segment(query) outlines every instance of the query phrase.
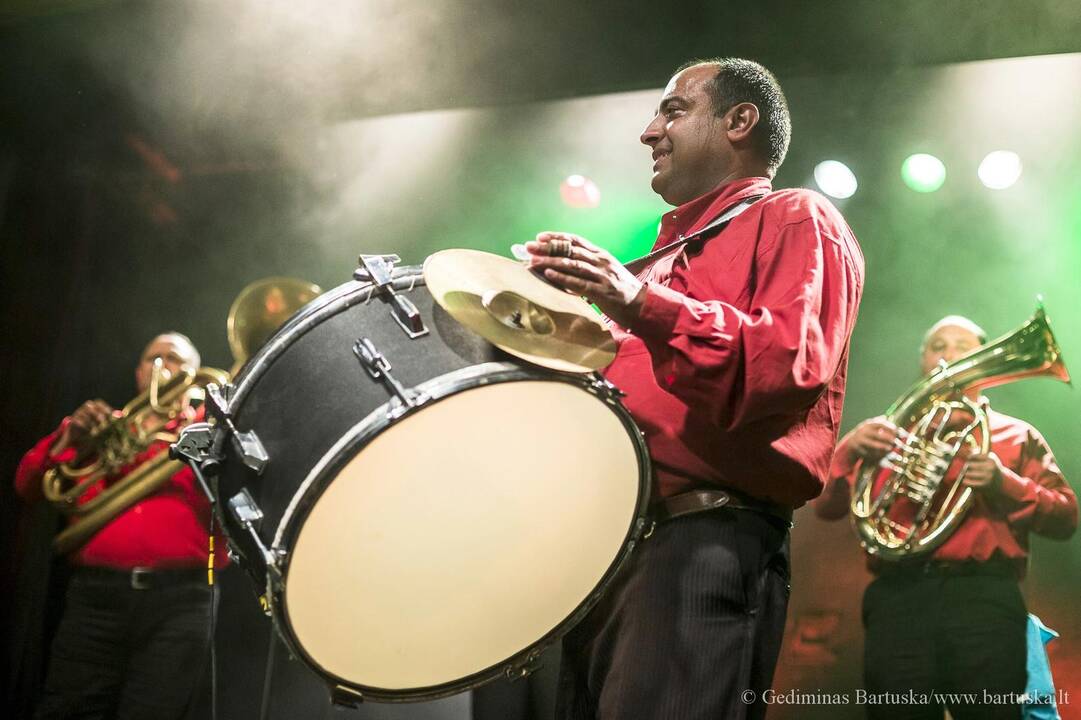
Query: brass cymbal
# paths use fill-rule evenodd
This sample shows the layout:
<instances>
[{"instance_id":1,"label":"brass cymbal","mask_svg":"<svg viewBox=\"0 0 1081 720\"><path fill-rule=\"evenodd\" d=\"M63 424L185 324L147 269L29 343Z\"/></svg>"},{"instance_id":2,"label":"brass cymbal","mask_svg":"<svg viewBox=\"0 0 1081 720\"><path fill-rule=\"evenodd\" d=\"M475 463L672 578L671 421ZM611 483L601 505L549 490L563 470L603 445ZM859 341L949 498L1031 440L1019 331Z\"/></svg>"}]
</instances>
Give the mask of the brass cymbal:
<instances>
[{"instance_id":1,"label":"brass cymbal","mask_svg":"<svg viewBox=\"0 0 1081 720\"><path fill-rule=\"evenodd\" d=\"M583 298L569 294L543 281L520 262L490 253L465 249L451 249L435 253L425 260L423 272L427 286L435 301L458 321L508 353L535 364L565 372L589 372L610 364L616 353L616 342L600 317Z\"/></svg>"}]
</instances>

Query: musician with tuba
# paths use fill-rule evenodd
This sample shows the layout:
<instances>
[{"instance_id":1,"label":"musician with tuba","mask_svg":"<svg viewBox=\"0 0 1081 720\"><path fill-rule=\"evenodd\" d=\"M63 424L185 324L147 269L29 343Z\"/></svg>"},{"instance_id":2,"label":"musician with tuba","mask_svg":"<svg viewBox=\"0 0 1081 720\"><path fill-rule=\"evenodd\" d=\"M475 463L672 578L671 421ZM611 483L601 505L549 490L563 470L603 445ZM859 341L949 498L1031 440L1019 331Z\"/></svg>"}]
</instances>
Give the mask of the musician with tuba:
<instances>
[{"instance_id":1,"label":"musician with tuba","mask_svg":"<svg viewBox=\"0 0 1081 720\"><path fill-rule=\"evenodd\" d=\"M218 378L219 371L200 370L200 354L190 340L180 333L170 332L155 337L144 349L134 373L140 396L120 412L100 400L89 400L64 419L57 430L37 443L22 459L15 478L16 492L28 501L52 499L70 519L69 526L58 536L53 548L67 555L74 566L64 613L52 647L43 696L34 717L182 718L191 700L208 652L213 590L208 585L208 566L225 564L225 552L212 553L209 503L189 468L168 459L168 445L183 426L201 417L202 408L196 408L199 385Z\"/></svg>"},{"instance_id":2,"label":"musician with tuba","mask_svg":"<svg viewBox=\"0 0 1081 720\"><path fill-rule=\"evenodd\" d=\"M946 704L955 720L1022 717L1018 699L1026 689L1026 609L1018 583L1026 572L1029 532L1056 539L1068 539L1078 527L1078 503L1043 436L1026 422L991 410L980 389L1034 374L1069 380L1041 308L1033 320L1012 334L988 344L987 334L969 318L948 315L928 329L921 348L922 379L883 416L863 421L840 441L835 452L826 489L815 505L816 515L830 520L851 516L868 556L869 569L877 576L864 593L862 614L865 627L864 678L866 692L884 701L866 705L871 718L943 718L943 708L936 702L914 706L912 699L939 693L976 693L977 702Z\"/></svg>"}]
</instances>

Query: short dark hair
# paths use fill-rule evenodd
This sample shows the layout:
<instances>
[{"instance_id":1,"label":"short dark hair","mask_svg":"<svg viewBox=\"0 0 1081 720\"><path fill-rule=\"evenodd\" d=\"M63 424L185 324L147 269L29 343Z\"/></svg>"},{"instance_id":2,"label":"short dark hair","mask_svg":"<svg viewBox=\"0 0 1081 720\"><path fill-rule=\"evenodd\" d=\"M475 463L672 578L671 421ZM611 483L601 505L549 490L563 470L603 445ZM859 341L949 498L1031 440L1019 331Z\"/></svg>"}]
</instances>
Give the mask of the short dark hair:
<instances>
[{"instance_id":1,"label":"short dark hair","mask_svg":"<svg viewBox=\"0 0 1081 720\"><path fill-rule=\"evenodd\" d=\"M752 135L756 147L766 162L771 176L784 161L791 137L791 121L788 106L783 92L775 76L758 62L738 58L710 58L689 61L677 69L676 74L688 68L700 65L713 65L717 67L717 73L709 87L714 114L722 116L735 105L745 102L753 103L759 109L759 122Z\"/></svg>"}]
</instances>

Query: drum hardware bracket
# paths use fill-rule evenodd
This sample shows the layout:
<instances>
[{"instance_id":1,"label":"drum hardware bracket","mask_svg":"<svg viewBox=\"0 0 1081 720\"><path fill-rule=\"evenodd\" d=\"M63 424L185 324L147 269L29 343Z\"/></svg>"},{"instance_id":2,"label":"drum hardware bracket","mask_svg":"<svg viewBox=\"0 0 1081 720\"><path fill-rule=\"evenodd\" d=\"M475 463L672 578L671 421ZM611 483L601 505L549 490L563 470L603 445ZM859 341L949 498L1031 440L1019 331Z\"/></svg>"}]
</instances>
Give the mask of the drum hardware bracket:
<instances>
[{"instance_id":1,"label":"drum hardware bracket","mask_svg":"<svg viewBox=\"0 0 1081 720\"><path fill-rule=\"evenodd\" d=\"M537 671L543 665L540 661L541 650L535 649L528 654L524 660L518 663L507 665L504 670L504 675L508 681L513 682L526 677Z\"/></svg>"},{"instance_id":2,"label":"drum hardware bracket","mask_svg":"<svg viewBox=\"0 0 1081 720\"><path fill-rule=\"evenodd\" d=\"M591 372L590 389L595 394L610 404L616 404L621 398L625 397L625 393L607 379L599 372Z\"/></svg>"},{"instance_id":3,"label":"drum hardware bracket","mask_svg":"<svg viewBox=\"0 0 1081 720\"><path fill-rule=\"evenodd\" d=\"M207 388L208 404L224 431L215 441L214 456L221 457L221 444L227 436L231 440L234 448L244 465L258 474L262 473L269 461L269 456L255 431L239 431L234 424L228 406L233 390L231 383L220 386L211 383Z\"/></svg>"},{"instance_id":4,"label":"drum hardware bracket","mask_svg":"<svg viewBox=\"0 0 1081 720\"><path fill-rule=\"evenodd\" d=\"M273 552L269 550L263 542L258 532L264 515L246 488L229 499L227 504L230 512L237 523L247 531L256 547L262 556L268 569L268 593L275 576L279 573L277 560Z\"/></svg>"},{"instance_id":5,"label":"drum hardware bracket","mask_svg":"<svg viewBox=\"0 0 1081 720\"><path fill-rule=\"evenodd\" d=\"M212 449L215 443L216 430L209 422L191 423L182 430L176 442L170 445L169 452L170 458L177 460L182 460L191 467L199 484L201 489L210 501L214 502L214 496L203 472L214 473L216 466L216 459L211 458Z\"/></svg>"},{"instance_id":6,"label":"drum hardware bracket","mask_svg":"<svg viewBox=\"0 0 1081 720\"><path fill-rule=\"evenodd\" d=\"M339 685L330 686L331 702L337 706L351 708L357 708L365 699L364 695L360 692L354 689Z\"/></svg>"},{"instance_id":7,"label":"drum hardware bracket","mask_svg":"<svg viewBox=\"0 0 1081 720\"><path fill-rule=\"evenodd\" d=\"M372 379L381 381L391 395L399 400L401 404L391 412L391 417L398 417L408 410L413 409L425 403L430 399L428 395L407 389L391 374L392 367L390 363L369 338L360 338L353 344L353 351L363 367Z\"/></svg>"},{"instance_id":8,"label":"drum hardware bracket","mask_svg":"<svg viewBox=\"0 0 1081 720\"><path fill-rule=\"evenodd\" d=\"M418 309L413 302L404 296L396 293L393 286L392 272L395 264L400 262L400 256L393 254L388 255L360 255L358 259L361 267L354 271L354 279L361 281L370 281L374 286L375 292L390 304L392 317L411 340L428 334L429 330L425 325Z\"/></svg>"}]
</instances>

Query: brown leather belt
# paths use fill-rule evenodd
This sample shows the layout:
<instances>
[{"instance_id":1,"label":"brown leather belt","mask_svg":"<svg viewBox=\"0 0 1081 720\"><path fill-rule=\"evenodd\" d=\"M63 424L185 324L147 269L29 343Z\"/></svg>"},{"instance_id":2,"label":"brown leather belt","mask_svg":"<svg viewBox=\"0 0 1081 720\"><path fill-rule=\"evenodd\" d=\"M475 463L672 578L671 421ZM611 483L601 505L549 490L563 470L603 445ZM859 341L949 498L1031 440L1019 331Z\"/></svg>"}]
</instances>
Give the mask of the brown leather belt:
<instances>
[{"instance_id":1,"label":"brown leather belt","mask_svg":"<svg viewBox=\"0 0 1081 720\"><path fill-rule=\"evenodd\" d=\"M664 498L653 505L652 516L656 523L660 523L690 514L724 508L756 512L764 515L770 520L782 526L786 530L792 527L792 509L728 490L714 489L699 489Z\"/></svg>"}]
</instances>

